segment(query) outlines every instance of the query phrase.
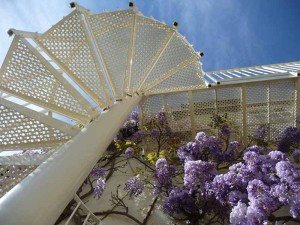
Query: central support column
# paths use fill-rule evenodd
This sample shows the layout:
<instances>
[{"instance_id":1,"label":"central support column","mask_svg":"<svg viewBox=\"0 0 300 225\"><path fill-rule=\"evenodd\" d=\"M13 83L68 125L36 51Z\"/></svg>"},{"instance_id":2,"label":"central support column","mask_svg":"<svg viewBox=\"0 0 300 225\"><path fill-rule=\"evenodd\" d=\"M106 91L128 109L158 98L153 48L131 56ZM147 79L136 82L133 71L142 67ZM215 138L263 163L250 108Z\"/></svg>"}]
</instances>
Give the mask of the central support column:
<instances>
[{"instance_id":1,"label":"central support column","mask_svg":"<svg viewBox=\"0 0 300 225\"><path fill-rule=\"evenodd\" d=\"M64 209L74 196L74 195L86 178L100 157L102 155L134 108L140 100L142 96L125 97L123 101L115 104L107 111L103 112L100 116L49 158L27 177L0 199L0 224L11 225L21 224L24 225L53 225Z\"/></svg>"}]
</instances>

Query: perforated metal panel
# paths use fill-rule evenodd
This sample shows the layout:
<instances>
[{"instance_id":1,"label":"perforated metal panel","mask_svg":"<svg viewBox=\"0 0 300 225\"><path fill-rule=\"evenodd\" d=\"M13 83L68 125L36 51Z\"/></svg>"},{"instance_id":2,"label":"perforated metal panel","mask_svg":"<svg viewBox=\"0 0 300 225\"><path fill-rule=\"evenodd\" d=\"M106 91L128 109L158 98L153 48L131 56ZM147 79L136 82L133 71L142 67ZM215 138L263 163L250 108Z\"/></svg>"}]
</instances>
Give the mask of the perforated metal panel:
<instances>
[{"instance_id":1,"label":"perforated metal panel","mask_svg":"<svg viewBox=\"0 0 300 225\"><path fill-rule=\"evenodd\" d=\"M153 69L150 74L146 82L149 83L161 77L170 70L177 66L179 64L187 59L190 59L193 55L196 58L195 54L192 48L187 47L187 44L178 36L180 35L175 34L172 38L172 39L166 48Z\"/></svg>"},{"instance_id":2,"label":"perforated metal panel","mask_svg":"<svg viewBox=\"0 0 300 225\"><path fill-rule=\"evenodd\" d=\"M204 87L204 80L202 76L198 56L193 49L175 30L159 22L140 15L133 10L106 13L97 15L90 15L87 17L92 32L95 38L99 53L101 55L103 67L106 68L108 79L112 82L113 90L118 96L122 96L124 92L129 93L133 93L138 90L144 92L149 88L156 87L155 91L162 91L177 90L181 87L188 88L192 86L197 87ZM161 83L163 86L156 86ZM164 80L168 77L168 81ZM188 79L186 78L188 73Z\"/></svg>"},{"instance_id":3,"label":"perforated metal panel","mask_svg":"<svg viewBox=\"0 0 300 225\"><path fill-rule=\"evenodd\" d=\"M227 119L232 129L232 131L231 138L237 140L241 140L243 128L243 114L242 110L241 99L242 95L240 87L233 87L229 88L220 88L216 90L217 100L217 113L220 115L225 115L226 113Z\"/></svg>"},{"instance_id":4,"label":"perforated metal panel","mask_svg":"<svg viewBox=\"0 0 300 225\"><path fill-rule=\"evenodd\" d=\"M59 113L68 115L74 118L81 118L85 117L88 119L89 115L86 109L82 108L77 99L74 98L46 67L28 48L18 37L15 37L12 47L13 54L5 59L5 65L1 71L1 89L13 94L22 98L30 99L31 101L41 105L50 107Z\"/></svg>"},{"instance_id":5,"label":"perforated metal panel","mask_svg":"<svg viewBox=\"0 0 300 225\"><path fill-rule=\"evenodd\" d=\"M250 128L254 129L259 126L263 124L268 124L269 122L269 104L268 106L269 98L269 92L268 85L267 85L261 84L263 85L247 86L246 89L246 93L247 115L247 124L250 130L249 129L249 134L253 132Z\"/></svg>"},{"instance_id":6,"label":"perforated metal panel","mask_svg":"<svg viewBox=\"0 0 300 225\"><path fill-rule=\"evenodd\" d=\"M155 96L147 97L145 101L140 106L140 108L142 111L143 116L144 124L148 122L149 122L150 119L155 117L159 112L163 112L165 111L164 100L162 95L157 95Z\"/></svg>"},{"instance_id":7,"label":"perforated metal panel","mask_svg":"<svg viewBox=\"0 0 300 225\"><path fill-rule=\"evenodd\" d=\"M16 153L12 155L0 156L0 167L6 165L23 165L21 166L28 165L39 165L42 163L54 153L62 145L56 145L55 147L51 147L35 148L32 147L32 149L25 152L20 153Z\"/></svg>"},{"instance_id":8,"label":"perforated metal panel","mask_svg":"<svg viewBox=\"0 0 300 225\"><path fill-rule=\"evenodd\" d=\"M0 166L0 197L1 197L12 188L27 176L37 167L35 166L16 166L12 165L14 166Z\"/></svg>"},{"instance_id":9,"label":"perforated metal panel","mask_svg":"<svg viewBox=\"0 0 300 225\"><path fill-rule=\"evenodd\" d=\"M294 124L296 115L296 110L295 93L296 95L295 89L295 85L293 81L286 81L282 82L271 83L269 87L270 109L270 138L273 139L280 137L285 128Z\"/></svg>"},{"instance_id":10,"label":"perforated metal panel","mask_svg":"<svg viewBox=\"0 0 300 225\"><path fill-rule=\"evenodd\" d=\"M216 112L216 95L215 90L211 89L210 90L202 91L193 91L193 99L192 99L194 106L194 117L195 129L196 131L200 131L212 128L209 126L211 123L211 118Z\"/></svg>"},{"instance_id":11,"label":"perforated metal panel","mask_svg":"<svg viewBox=\"0 0 300 225\"><path fill-rule=\"evenodd\" d=\"M121 11L111 12L107 12L99 14L91 15L88 16L88 19L91 26L93 32L96 37L100 36L106 33L108 33L121 27L132 25L132 17L135 13L131 10L119 10Z\"/></svg>"},{"instance_id":12,"label":"perforated metal panel","mask_svg":"<svg viewBox=\"0 0 300 225\"><path fill-rule=\"evenodd\" d=\"M27 150L26 144L42 144L45 148L48 144L52 145L55 143L63 143L70 139L70 136L57 129L51 127L37 120L28 117L14 110L8 108L0 104L0 149L13 148L11 147L17 148L18 146L23 147Z\"/></svg>"},{"instance_id":13,"label":"perforated metal panel","mask_svg":"<svg viewBox=\"0 0 300 225\"><path fill-rule=\"evenodd\" d=\"M136 21L135 44L133 49L132 66L132 72L131 76L130 89L136 90L142 79L147 73L151 68L151 67L155 62L163 48L172 34L172 30L164 25L151 19L141 16L137 16Z\"/></svg>"},{"instance_id":14,"label":"perforated metal panel","mask_svg":"<svg viewBox=\"0 0 300 225\"><path fill-rule=\"evenodd\" d=\"M183 121L183 126L177 131L190 129L194 132L204 131L211 135L218 135L216 130L211 127L212 117L215 113L222 116L226 114L232 131L231 139L243 141L247 139L247 135L252 135L255 130L260 126L265 124L269 127L270 131L268 138L272 140L278 139L286 127L295 125L296 115L296 88L294 79L288 79L290 80L262 82L254 84L246 84L244 89L246 93L242 94L242 86L237 85L226 87L217 86L206 90L198 90L190 91L191 95L191 101L187 97L189 92L180 92L177 94L158 94L148 97L148 101L147 110L144 109L146 105L142 105L143 114L146 118L151 110L151 105L160 98L160 109L165 102L165 105L162 110L173 113L170 115L177 115L177 120L174 117L169 117L170 126L177 129L178 123L176 120ZM159 107L154 111L158 114ZM194 103L191 109L190 102ZM245 98L243 107L243 95ZM173 106L168 106L172 102ZM152 117L156 116L152 112ZM174 98L170 100L172 95Z\"/></svg>"},{"instance_id":15,"label":"perforated metal panel","mask_svg":"<svg viewBox=\"0 0 300 225\"><path fill-rule=\"evenodd\" d=\"M132 25L133 15L132 11L121 11L116 13L109 13L96 15L92 15L88 17L92 32L93 32L100 50L103 56L104 62L107 67L109 75L107 74L112 80L116 91L119 96L123 96L123 88L128 60L128 56L130 39L132 30Z\"/></svg>"},{"instance_id":16,"label":"perforated metal panel","mask_svg":"<svg viewBox=\"0 0 300 225\"><path fill-rule=\"evenodd\" d=\"M93 93L102 101L107 101L105 93L105 84L99 79L104 79L103 75L99 69L97 71L96 61L95 63L96 58L89 46L83 25L82 16L78 11L75 11L69 15L38 38L37 42L49 51L49 55L55 58L63 64L68 71L72 71L68 75L74 76L75 78L79 79L80 83L76 82L81 86L83 86L85 90L87 89Z\"/></svg>"},{"instance_id":17,"label":"perforated metal panel","mask_svg":"<svg viewBox=\"0 0 300 225\"><path fill-rule=\"evenodd\" d=\"M191 130L191 126L190 109L188 98L188 93L180 93L176 94L165 95L166 108L168 119L168 121L170 124L171 129L175 132L189 131Z\"/></svg>"},{"instance_id":18,"label":"perforated metal panel","mask_svg":"<svg viewBox=\"0 0 300 225\"><path fill-rule=\"evenodd\" d=\"M191 63L181 69L177 72L162 81L157 85L145 92L148 94L161 93L166 92L188 90L194 88L196 88L205 87L204 80L200 78L201 74L199 70L199 62L197 61L192 63Z\"/></svg>"}]
</instances>

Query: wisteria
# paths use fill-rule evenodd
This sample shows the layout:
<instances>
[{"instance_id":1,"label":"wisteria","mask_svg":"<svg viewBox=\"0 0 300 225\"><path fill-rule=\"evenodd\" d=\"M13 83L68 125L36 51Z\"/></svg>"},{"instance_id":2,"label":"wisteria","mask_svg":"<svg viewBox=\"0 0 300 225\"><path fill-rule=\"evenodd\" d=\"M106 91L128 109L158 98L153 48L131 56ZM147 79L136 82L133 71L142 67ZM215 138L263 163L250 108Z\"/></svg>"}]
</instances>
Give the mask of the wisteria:
<instances>
[{"instance_id":1,"label":"wisteria","mask_svg":"<svg viewBox=\"0 0 300 225\"><path fill-rule=\"evenodd\" d=\"M134 149L132 147L128 147L125 152L125 156L128 158L131 158L134 154Z\"/></svg>"},{"instance_id":2,"label":"wisteria","mask_svg":"<svg viewBox=\"0 0 300 225\"><path fill-rule=\"evenodd\" d=\"M144 131L139 131L135 132L132 136L132 138L131 138L133 142L137 143L141 142L143 138L145 135Z\"/></svg>"},{"instance_id":3,"label":"wisteria","mask_svg":"<svg viewBox=\"0 0 300 225\"><path fill-rule=\"evenodd\" d=\"M257 129L256 129L253 135L253 138L257 140L265 140L267 136L268 128L266 125L262 125Z\"/></svg>"},{"instance_id":4,"label":"wisteria","mask_svg":"<svg viewBox=\"0 0 300 225\"><path fill-rule=\"evenodd\" d=\"M101 177L105 176L105 171L102 167L96 166L98 167L94 167L90 173L90 176L93 177Z\"/></svg>"},{"instance_id":5,"label":"wisteria","mask_svg":"<svg viewBox=\"0 0 300 225\"><path fill-rule=\"evenodd\" d=\"M198 160L196 161L187 161L184 166L184 185L187 190L192 194L196 190L200 191L201 195L203 195L206 191L206 183L211 182L213 179L217 174L214 163Z\"/></svg>"},{"instance_id":6,"label":"wisteria","mask_svg":"<svg viewBox=\"0 0 300 225\"><path fill-rule=\"evenodd\" d=\"M295 149L293 152L293 159L295 163L300 163L300 149Z\"/></svg>"},{"instance_id":7,"label":"wisteria","mask_svg":"<svg viewBox=\"0 0 300 225\"><path fill-rule=\"evenodd\" d=\"M299 166L300 158L300 130L295 127L288 127L282 135L280 140L276 143L269 144L268 139L269 126L265 125L259 126L246 143L241 144L238 140L231 137L234 131L227 122L227 116L214 115L212 119L212 127L219 130L215 136L202 131L197 133L194 140L179 146L180 141L176 133L169 127L167 113L161 112L141 129L138 126L139 122L138 115L134 112L128 119L112 146L115 150L109 152L105 159L123 155L127 158L126 162L133 160L138 160L145 166L143 170L135 170L136 174L123 184L129 198L138 197L143 191L152 192L155 199L152 204L156 204L157 198L161 198L164 212L175 220L184 220L190 224L215 224L249 225L284 224L290 221L300 223L300 170ZM144 149L140 146L143 140L153 140L155 144L149 148L157 147L153 151L147 153L147 157L143 159ZM99 198L104 190L105 182L101 177L97 182L95 188L95 197ZM105 170L95 167L91 173L91 177L98 177L105 176ZM280 217L277 211L286 207L286 215ZM150 211L155 207L151 206Z\"/></svg>"},{"instance_id":8,"label":"wisteria","mask_svg":"<svg viewBox=\"0 0 300 225\"><path fill-rule=\"evenodd\" d=\"M168 192L172 186L172 175L173 175L175 171L173 166L169 166L166 159L164 158L160 158L162 159L158 159L156 163L156 167L155 182L153 192L156 195L161 193L162 192Z\"/></svg>"},{"instance_id":9,"label":"wisteria","mask_svg":"<svg viewBox=\"0 0 300 225\"><path fill-rule=\"evenodd\" d=\"M102 195L104 191L105 187L105 180L101 178L99 178L96 183L96 185L94 189L95 197L97 199L99 199Z\"/></svg>"},{"instance_id":10,"label":"wisteria","mask_svg":"<svg viewBox=\"0 0 300 225\"><path fill-rule=\"evenodd\" d=\"M132 177L125 183L125 187L124 190L128 191L129 198L130 197L137 196L141 194L144 188L144 185L142 181L141 183L140 176L138 175L133 177Z\"/></svg>"}]
</instances>

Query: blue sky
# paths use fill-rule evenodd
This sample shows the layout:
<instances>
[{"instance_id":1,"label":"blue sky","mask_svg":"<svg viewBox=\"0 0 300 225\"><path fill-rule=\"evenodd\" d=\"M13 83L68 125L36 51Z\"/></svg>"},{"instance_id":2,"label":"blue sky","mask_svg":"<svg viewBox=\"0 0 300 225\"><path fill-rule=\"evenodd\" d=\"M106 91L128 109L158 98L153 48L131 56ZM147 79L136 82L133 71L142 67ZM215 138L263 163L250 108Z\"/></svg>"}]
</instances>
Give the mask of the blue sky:
<instances>
[{"instance_id":1,"label":"blue sky","mask_svg":"<svg viewBox=\"0 0 300 225\"><path fill-rule=\"evenodd\" d=\"M206 54L203 59L203 67L205 71L278 63L294 61L300 61L300 0L253 0L249 1L237 0L181 0L136 0L135 3L144 15L153 17L170 25L175 21L179 22L179 32L184 35L197 51L202 51ZM0 54L0 64L1 64L12 40L6 33L9 28L32 31L44 32L71 11L68 4L72 1L60 0L50 0L46 1L36 0L1 0L0 15L0 39L1 43ZM104 10L114 11L118 8L127 9L128 1L120 0L77 0L79 4L98 13Z\"/></svg>"}]
</instances>

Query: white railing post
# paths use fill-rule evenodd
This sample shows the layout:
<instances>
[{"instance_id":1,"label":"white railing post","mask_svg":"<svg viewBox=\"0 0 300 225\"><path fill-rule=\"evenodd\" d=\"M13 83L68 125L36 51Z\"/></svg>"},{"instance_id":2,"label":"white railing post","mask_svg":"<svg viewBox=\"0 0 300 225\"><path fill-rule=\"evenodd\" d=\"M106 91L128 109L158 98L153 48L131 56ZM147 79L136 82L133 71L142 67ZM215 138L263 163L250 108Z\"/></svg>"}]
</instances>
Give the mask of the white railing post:
<instances>
[{"instance_id":1,"label":"white railing post","mask_svg":"<svg viewBox=\"0 0 300 225\"><path fill-rule=\"evenodd\" d=\"M24 225L53 225L69 202L74 196L76 192L88 175L100 157L104 152L117 133L120 128L131 112L141 99L141 96L135 95L132 97L127 97L121 102L115 104L108 110L104 112L95 120L44 162L40 166L21 182L0 199L0 224L11 225L21 224Z\"/></svg>"}]
</instances>

